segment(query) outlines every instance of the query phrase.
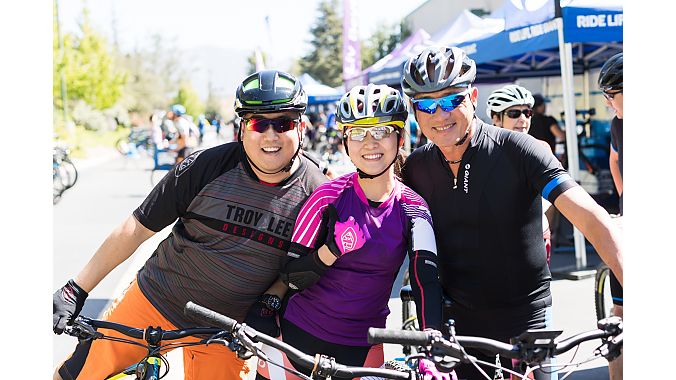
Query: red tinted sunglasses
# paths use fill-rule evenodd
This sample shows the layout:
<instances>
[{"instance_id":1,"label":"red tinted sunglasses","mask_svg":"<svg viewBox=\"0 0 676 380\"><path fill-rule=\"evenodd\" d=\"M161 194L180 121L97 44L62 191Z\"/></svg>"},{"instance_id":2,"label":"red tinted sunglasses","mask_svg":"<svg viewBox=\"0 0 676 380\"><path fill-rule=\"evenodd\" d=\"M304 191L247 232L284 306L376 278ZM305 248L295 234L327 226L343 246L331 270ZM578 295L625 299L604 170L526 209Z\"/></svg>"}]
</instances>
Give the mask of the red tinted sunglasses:
<instances>
[{"instance_id":1,"label":"red tinted sunglasses","mask_svg":"<svg viewBox=\"0 0 676 380\"><path fill-rule=\"evenodd\" d=\"M245 128L250 131L255 131L259 133L265 133L271 125L275 132L280 133L289 132L287 131L293 130L299 126L301 121L300 119L293 119L285 117L281 117L279 118L270 119L262 118L257 118L243 119Z\"/></svg>"}]
</instances>

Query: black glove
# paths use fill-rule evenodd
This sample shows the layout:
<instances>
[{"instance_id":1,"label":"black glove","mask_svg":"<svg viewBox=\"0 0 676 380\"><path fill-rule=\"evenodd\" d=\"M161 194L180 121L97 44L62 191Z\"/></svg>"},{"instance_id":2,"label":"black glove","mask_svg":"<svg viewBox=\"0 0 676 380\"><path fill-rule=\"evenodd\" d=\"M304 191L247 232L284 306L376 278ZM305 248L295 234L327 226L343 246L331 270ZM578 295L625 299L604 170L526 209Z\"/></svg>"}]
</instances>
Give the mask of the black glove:
<instances>
[{"instance_id":1,"label":"black glove","mask_svg":"<svg viewBox=\"0 0 676 380\"><path fill-rule=\"evenodd\" d=\"M333 255L338 258L342 256L342 253L337 245L335 241L335 225L338 220L337 210L333 204L329 204L324 210L322 214L322 219L321 224L324 230L319 236L324 238L324 243Z\"/></svg>"},{"instance_id":2,"label":"black glove","mask_svg":"<svg viewBox=\"0 0 676 380\"><path fill-rule=\"evenodd\" d=\"M71 325L73 321L79 314L89 294L79 286L71 279L67 283L67 284L55 292L53 296L53 331L57 334L61 334L66 326L66 324Z\"/></svg>"},{"instance_id":3,"label":"black glove","mask_svg":"<svg viewBox=\"0 0 676 380\"><path fill-rule=\"evenodd\" d=\"M261 332L272 337L278 337L280 334L280 329L276 319L277 313L281 304L279 297L266 294L259 298L251 307L244 321L248 325ZM276 298L274 302L270 302L271 298Z\"/></svg>"}]
</instances>

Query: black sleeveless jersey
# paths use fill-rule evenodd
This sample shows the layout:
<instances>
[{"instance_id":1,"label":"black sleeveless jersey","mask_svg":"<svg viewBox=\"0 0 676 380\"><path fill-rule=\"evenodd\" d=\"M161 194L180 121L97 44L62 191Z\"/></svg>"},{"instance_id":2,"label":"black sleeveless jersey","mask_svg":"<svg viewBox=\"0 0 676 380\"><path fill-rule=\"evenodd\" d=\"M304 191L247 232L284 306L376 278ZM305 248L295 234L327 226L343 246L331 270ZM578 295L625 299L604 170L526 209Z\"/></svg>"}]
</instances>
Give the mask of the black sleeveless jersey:
<instances>
[{"instance_id":1,"label":"black sleeveless jersey","mask_svg":"<svg viewBox=\"0 0 676 380\"><path fill-rule=\"evenodd\" d=\"M469 145L462 158L457 179L452 173L440 149L431 143L417 149L408 157L402 172L405 183L424 198L428 204L432 215L438 251L440 277L445 294L468 309L482 310L532 306L536 309L551 305L550 281L551 277L546 260L546 253L542 235L542 196L553 203L557 196L576 184L553 154L532 136L495 127L477 120L476 128Z\"/></svg>"}]
</instances>

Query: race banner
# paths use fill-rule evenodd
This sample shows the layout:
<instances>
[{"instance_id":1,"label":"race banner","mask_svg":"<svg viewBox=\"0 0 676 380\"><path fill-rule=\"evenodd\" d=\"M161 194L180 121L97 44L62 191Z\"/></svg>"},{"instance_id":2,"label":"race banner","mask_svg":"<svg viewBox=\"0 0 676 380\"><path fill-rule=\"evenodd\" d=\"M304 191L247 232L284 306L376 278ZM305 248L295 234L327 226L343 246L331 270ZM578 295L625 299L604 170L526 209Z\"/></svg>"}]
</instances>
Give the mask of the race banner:
<instances>
[{"instance_id":1,"label":"race banner","mask_svg":"<svg viewBox=\"0 0 676 380\"><path fill-rule=\"evenodd\" d=\"M360 43L358 33L358 26L357 13L355 9L356 3L349 0L343 0L343 13L344 17L343 22L343 81L347 82L361 73L361 66Z\"/></svg>"}]
</instances>

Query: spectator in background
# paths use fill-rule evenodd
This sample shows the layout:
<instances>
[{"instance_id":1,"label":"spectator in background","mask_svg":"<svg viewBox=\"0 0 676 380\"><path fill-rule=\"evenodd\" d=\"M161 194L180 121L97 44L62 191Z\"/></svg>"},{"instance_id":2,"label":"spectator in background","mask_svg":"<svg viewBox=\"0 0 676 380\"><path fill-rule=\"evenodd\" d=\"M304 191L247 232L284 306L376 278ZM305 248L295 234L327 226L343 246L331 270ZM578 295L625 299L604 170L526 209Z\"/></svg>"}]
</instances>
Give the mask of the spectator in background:
<instances>
[{"instance_id":1,"label":"spectator in background","mask_svg":"<svg viewBox=\"0 0 676 380\"><path fill-rule=\"evenodd\" d=\"M198 145L199 131L193 122L186 117L186 110L184 106L180 104L176 104L171 107L171 110L169 116L177 130L176 149L177 152L176 163L180 163L186 157L193 152Z\"/></svg>"},{"instance_id":2,"label":"spectator in background","mask_svg":"<svg viewBox=\"0 0 676 380\"><path fill-rule=\"evenodd\" d=\"M565 134L559 126L555 118L552 117L545 114L546 109L545 104L545 100L543 96L539 94L535 94L533 97L535 102L533 108L534 114L531 121L531 126L528 133L537 139L547 142L551 148L552 152L556 152L556 143L565 140Z\"/></svg>"}]
</instances>

